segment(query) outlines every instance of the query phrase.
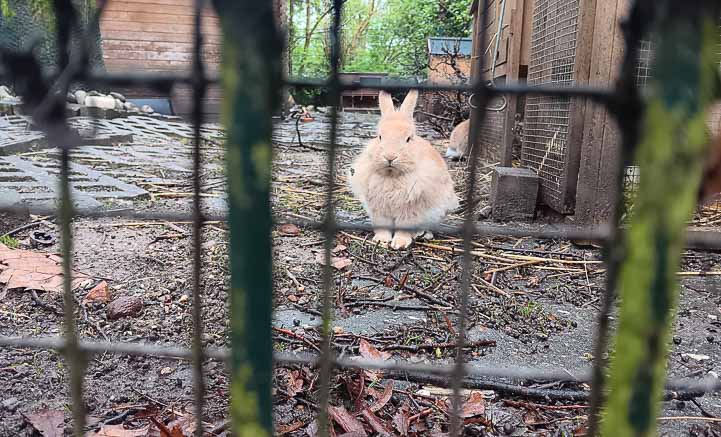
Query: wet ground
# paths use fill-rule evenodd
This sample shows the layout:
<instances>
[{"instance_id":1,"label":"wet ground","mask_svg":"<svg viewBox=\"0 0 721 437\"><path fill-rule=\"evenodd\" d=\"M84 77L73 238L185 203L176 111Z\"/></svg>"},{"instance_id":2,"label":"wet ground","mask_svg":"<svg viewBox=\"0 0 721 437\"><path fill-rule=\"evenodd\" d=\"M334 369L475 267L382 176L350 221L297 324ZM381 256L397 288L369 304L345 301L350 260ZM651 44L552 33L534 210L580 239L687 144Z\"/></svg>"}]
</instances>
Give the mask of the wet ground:
<instances>
[{"instance_id":1,"label":"wet ground","mask_svg":"<svg viewBox=\"0 0 721 437\"><path fill-rule=\"evenodd\" d=\"M568 241L484 237L474 241L474 268L468 325L469 347L464 354L471 366L528 366L579 373L591 368L595 322L605 278L599 249L577 247ZM373 245L367 232L340 232L334 243L334 254L344 267L334 270L334 349L343 355L389 356L415 363L451 363L454 353L462 241L442 234L404 251L390 251ZM186 222L157 222L117 218L77 219L74 223L74 268L95 279L74 292L81 307L77 313L79 333L84 340L190 346L191 332L191 228ZM150 428L146 435L160 435L147 417L166 423L191 414L193 394L190 363L184 361L102 354L87 363L85 400L92 431L104 423L132 429ZM336 433L351 432L359 423L368 435L441 435L448 430L450 409L446 389L415 377L341 370L334 374L331 401ZM323 249L323 234L309 229L277 228L274 232L274 339L277 352L315 352L320 343L321 266L316 255ZM679 377L716 375L721 372L719 287L721 255L715 253L688 251L684 257L680 307L669 362L669 374ZM68 364L54 351L3 348L0 357L0 436L33 435L32 415L45 410L62 412L69 421ZM588 410L584 400L515 396L502 389L491 390L493 381L476 381L476 390L464 392L471 406L466 412L466 435L584 435ZM279 122L274 138L273 207L277 215L306 219L319 219L324 202L326 119L319 113L316 122L299 124L303 146L298 145L294 121ZM102 208L189 212L189 148L184 140L125 146L130 151L158 147L158 160L108 164L96 156L85 156L85 165L145 190L148 194L135 199L102 199ZM203 340L208 346L228 347L228 316L227 225L219 222L206 225L203 235ZM274 410L278 434L293 436L313 435L313 422L319 384L316 370L299 365L275 369ZM62 332L62 295L52 292L37 293L10 291L0 299L0 336L57 336ZM365 140L373 136L373 115L345 115L339 132L338 175L335 196L339 219L364 223L365 214L345 186L344 171ZM721 400L714 394L692 400L664 402L660 428L663 435L721 435L714 417L721 417ZM205 363L207 390L205 408L207 427L220 429L227 418L228 374L222 363L210 360ZM204 143L204 199L210 212L222 212L224 187L221 147L211 142ZM89 289L105 280L113 298L132 297L142 301L142 310L134 316L110 320L106 302L85 302ZM41 230L57 237L53 217L13 236L20 248L30 248L30 232ZM531 388L561 392L588 390L584 383L552 384L541 381L527 384ZM478 210L485 207L491 162L483 165ZM465 163L448 164L461 190ZM49 151L21 157L37 162L53 155ZM441 151L445 141L422 129ZM42 249L49 252L60 251L57 244Z\"/></svg>"}]
</instances>

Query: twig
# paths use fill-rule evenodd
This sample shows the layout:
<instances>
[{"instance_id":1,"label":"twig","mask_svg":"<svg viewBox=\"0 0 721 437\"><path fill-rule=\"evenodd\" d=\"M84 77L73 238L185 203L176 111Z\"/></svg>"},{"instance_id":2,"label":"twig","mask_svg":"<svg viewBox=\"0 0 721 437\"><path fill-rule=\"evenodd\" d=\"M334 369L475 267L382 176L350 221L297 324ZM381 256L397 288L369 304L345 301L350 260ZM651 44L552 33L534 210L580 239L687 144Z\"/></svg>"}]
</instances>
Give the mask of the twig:
<instances>
[{"instance_id":1,"label":"twig","mask_svg":"<svg viewBox=\"0 0 721 437\"><path fill-rule=\"evenodd\" d=\"M61 315L64 313L54 305L44 302L39 298L36 291L34 290L30 290L31 294L31 297L34 302L41 307L50 311L57 315Z\"/></svg>"},{"instance_id":2,"label":"twig","mask_svg":"<svg viewBox=\"0 0 721 437\"><path fill-rule=\"evenodd\" d=\"M590 407L587 405L561 405L561 406L532 403L510 400L503 400L504 404L508 406L515 407L534 409L559 410L588 409Z\"/></svg>"},{"instance_id":3,"label":"twig","mask_svg":"<svg viewBox=\"0 0 721 437\"><path fill-rule=\"evenodd\" d=\"M48 217L41 218L30 223L26 224L14 229L7 232L0 237L9 237L17 233L34 227L43 224L52 224L47 221L52 219L54 217L50 216Z\"/></svg>"},{"instance_id":4,"label":"twig","mask_svg":"<svg viewBox=\"0 0 721 437\"><path fill-rule=\"evenodd\" d=\"M457 343L438 343L434 344L407 345L399 344L393 344L382 347L383 350L401 350L415 352L422 350L433 350L437 348L444 349L457 347ZM496 346L496 340L480 340L475 342L471 342L464 344L464 348L492 347Z\"/></svg>"},{"instance_id":5,"label":"twig","mask_svg":"<svg viewBox=\"0 0 721 437\"><path fill-rule=\"evenodd\" d=\"M299 340L306 344L315 350L320 353L321 351L319 347L303 336L295 333L289 330L284 329L275 327L272 327L273 330L279 333L290 336Z\"/></svg>"},{"instance_id":6,"label":"twig","mask_svg":"<svg viewBox=\"0 0 721 437\"><path fill-rule=\"evenodd\" d=\"M503 290L493 285L481 278L473 275L476 280L478 280L483 287L496 293L502 296L507 298L511 298L511 295ZM480 291L475 284L472 284L472 288L478 293L480 294Z\"/></svg>"},{"instance_id":7,"label":"twig","mask_svg":"<svg viewBox=\"0 0 721 437\"><path fill-rule=\"evenodd\" d=\"M721 422L721 418L708 417L698 416L669 416L667 417L660 417L656 420L663 421L686 420L696 421L715 422Z\"/></svg>"},{"instance_id":8,"label":"twig","mask_svg":"<svg viewBox=\"0 0 721 437\"><path fill-rule=\"evenodd\" d=\"M356 301L348 302L344 305L347 307L352 307L365 305L382 307L386 307L390 308L394 310L421 311L441 311L446 312L455 313L455 311L450 311L446 308L440 308L432 306L412 305L402 305L397 303L387 302L368 300L360 300Z\"/></svg>"},{"instance_id":9,"label":"twig","mask_svg":"<svg viewBox=\"0 0 721 437\"><path fill-rule=\"evenodd\" d=\"M528 262L524 262L508 266L501 267L488 270L485 271L484 274L493 274L522 267L538 264L542 261L526 261Z\"/></svg>"}]
</instances>

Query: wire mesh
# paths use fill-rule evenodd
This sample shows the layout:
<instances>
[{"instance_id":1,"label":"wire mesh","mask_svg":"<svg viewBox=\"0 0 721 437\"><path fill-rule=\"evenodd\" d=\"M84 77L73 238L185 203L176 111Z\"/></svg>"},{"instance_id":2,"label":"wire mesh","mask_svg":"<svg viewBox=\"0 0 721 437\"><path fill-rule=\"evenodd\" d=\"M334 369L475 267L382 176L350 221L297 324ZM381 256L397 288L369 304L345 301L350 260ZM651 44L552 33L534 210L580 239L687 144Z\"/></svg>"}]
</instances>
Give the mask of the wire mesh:
<instances>
[{"instance_id":1,"label":"wire mesh","mask_svg":"<svg viewBox=\"0 0 721 437\"><path fill-rule=\"evenodd\" d=\"M521 159L523 166L535 170L539 176L542 198L545 203L561 212L567 212L566 197L566 183L569 178L567 171L567 143L570 129L569 122L571 107L571 98L567 96L528 96L526 102ZM533 25L528 72L528 84L532 86L549 85L568 87L574 85L574 74L580 4L579 0L540 0L535 2L533 13Z\"/></svg>"},{"instance_id":2,"label":"wire mesh","mask_svg":"<svg viewBox=\"0 0 721 437\"><path fill-rule=\"evenodd\" d=\"M205 75L201 53L200 12L204 1L195 0L194 66L189 74L166 77L135 75L94 75L89 72L82 56L78 60L60 59L61 73L46 78L66 87L73 80L81 79L94 84L153 87L165 90L177 82L192 85L194 90L193 195L193 213L101 212L73 208L69 180L72 140L64 129L63 112L44 118L38 110L36 120L60 149L62 250L65 276L65 332L62 338L22 338L0 337L0 346L59 350L68 360L75 436L83 436L84 410L82 383L85 363L92 355L107 352L118 354L169 357L191 360L193 364L196 420L202 423L204 391L202 362L205 357L229 360L229 350L204 348L200 341L202 332L201 277L201 228L206 220L226 218L205 216L202 212L200 181L202 166L201 148L202 100L208 85L218 81ZM71 286L72 244L71 222L74 217L97 217L106 215L163 220L190 219L193 225L193 330L192 349L139 344L80 342L76 333L73 290ZM539 0L534 15L534 37L528 86L519 84L502 84L491 88L480 82L469 85L420 85L410 83L362 85L374 89L403 89L464 90L480 96L473 112L470 139L477 138L484 121L484 109L497 95L527 95L523 161L541 174L545 194L550 201L560 201L561 196L570 100L572 96L592 98L606 104L612 99L634 108L636 95L621 86L616 90L573 87L573 64L579 7L578 0ZM332 312L333 278L328 261L323 273L323 346L321 356L275 354L276 364L305 364L321 367L320 388L320 433L327 434L328 413L333 368L366 368L441 376L450 379L453 390L450 435L460 435L464 426L459 414L463 403L459 392L467 377L546 381L589 381L589 376L536 368L486 368L466 365L464 361L465 321L473 263L471 249L474 237L484 235L503 235L594 240L618 243L618 228L588 228L561 226L508 227L476 224L472 209L479 147L472 147L463 226L437 228L443 233L462 236L464 248L462 280L458 289L459 315L455 365L437 366L388 361L350 360L336 357L332 350L330 325ZM326 260L330 259L334 235L339 230L371 230L368 226L337 222L333 207L335 175L335 144L337 113L332 111L325 214L323 222L294 221L302 226L324 230ZM337 98L344 89L355 89L353 84L342 85L338 79L340 62L339 37L342 0L335 0L332 25L331 78L327 81L287 80L287 84L302 87L325 87ZM693 381L684 379L668 381L667 388L680 393L701 393L721 390L719 381ZM57 10L59 43L67 44L71 20L66 11ZM703 234L689 236L689 240L705 247L721 248L721 236ZM608 273L605 301L610 305L615 287L615 271L611 262ZM2 78L14 77L12 58L1 52ZM627 181L638 177L638 172L625 172L620 180ZM636 79L649 72L647 65L636 69ZM56 213L53 209L31 208L33 213ZM624 146L636 141L624 130ZM101 1L95 20L99 19L105 3ZM606 325L600 328L599 336L607 336ZM0 211L14 212L14 208L2 206ZM48 105L63 104L50 97ZM195 434L204 435L200 425ZM292 222L282 217L275 222ZM638 44L632 37L626 43ZM484 0L482 10L488 10Z\"/></svg>"}]
</instances>

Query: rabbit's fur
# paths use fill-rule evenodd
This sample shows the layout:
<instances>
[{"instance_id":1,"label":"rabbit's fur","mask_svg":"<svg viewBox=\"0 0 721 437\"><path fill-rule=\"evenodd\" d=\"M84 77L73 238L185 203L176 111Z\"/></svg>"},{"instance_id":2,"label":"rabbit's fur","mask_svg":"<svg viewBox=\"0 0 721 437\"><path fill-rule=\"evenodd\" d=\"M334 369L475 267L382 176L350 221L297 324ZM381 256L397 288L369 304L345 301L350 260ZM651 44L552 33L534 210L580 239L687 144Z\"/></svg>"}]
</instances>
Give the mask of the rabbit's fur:
<instances>
[{"instance_id":1,"label":"rabbit's fur","mask_svg":"<svg viewBox=\"0 0 721 437\"><path fill-rule=\"evenodd\" d=\"M413 90L408 93L399 110L395 109L391 95L381 90L379 97L381 116L378 127L378 136L371 140L352 166L349 181L354 195L361 201L369 215L375 230L374 240L389 245L394 249L407 248L412 242L415 234L404 231L393 231L381 227L393 228L424 227L438 222L450 211L458 207L458 199L453 187L453 182L441 154L426 140L416 135L413 114L419 91ZM416 232L415 237L425 233Z\"/></svg>"},{"instance_id":2,"label":"rabbit's fur","mask_svg":"<svg viewBox=\"0 0 721 437\"><path fill-rule=\"evenodd\" d=\"M469 134L470 120L465 120L456 126L453 130L450 136L448 148L446 152L446 157L453 159L459 159L462 157L467 155L468 144L469 140Z\"/></svg>"}]
</instances>

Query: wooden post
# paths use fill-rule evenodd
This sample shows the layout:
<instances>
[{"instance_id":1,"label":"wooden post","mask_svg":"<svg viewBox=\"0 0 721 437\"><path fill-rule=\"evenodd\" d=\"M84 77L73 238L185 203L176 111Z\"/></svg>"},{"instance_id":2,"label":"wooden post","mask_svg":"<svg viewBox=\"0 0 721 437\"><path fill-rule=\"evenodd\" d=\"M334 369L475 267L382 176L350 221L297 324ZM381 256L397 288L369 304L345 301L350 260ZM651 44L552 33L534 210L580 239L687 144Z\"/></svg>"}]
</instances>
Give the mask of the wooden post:
<instances>
[{"instance_id":1,"label":"wooden post","mask_svg":"<svg viewBox=\"0 0 721 437\"><path fill-rule=\"evenodd\" d=\"M521 50L524 18L523 20L525 0L516 0L515 7L511 10L510 19L510 43L509 52L507 58L507 70L506 83L519 82L521 55ZM513 145L514 135L513 131L518 103L518 95L507 96L507 106L505 111L503 143L501 150L501 166L511 166L513 153Z\"/></svg>"},{"instance_id":2,"label":"wooden post","mask_svg":"<svg viewBox=\"0 0 721 437\"><path fill-rule=\"evenodd\" d=\"M621 165L620 136L615 122L604 106L588 100L585 107L584 132L582 144L575 213L578 223L597 224L606 222L610 218L615 199L615 176L616 168ZM629 0L609 0L598 3L596 12L592 54L594 61L590 74L589 82L598 86L613 86L623 54L624 44L618 20L629 12Z\"/></svg>"},{"instance_id":3,"label":"wooden post","mask_svg":"<svg viewBox=\"0 0 721 437\"><path fill-rule=\"evenodd\" d=\"M583 126L585 114L586 102L585 98L572 98L570 106L568 134L566 146L566 153L564 169L565 181L561 187L563 199L563 205L559 205L562 213L566 214L574 212L576 197L576 193L581 153L581 144L583 140ZM597 0L580 0L579 8L578 29L575 53L575 61L573 73L574 85L584 85L588 84L592 58L591 52L594 36L595 15L597 4Z\"/></svg>"}]
</instances>

